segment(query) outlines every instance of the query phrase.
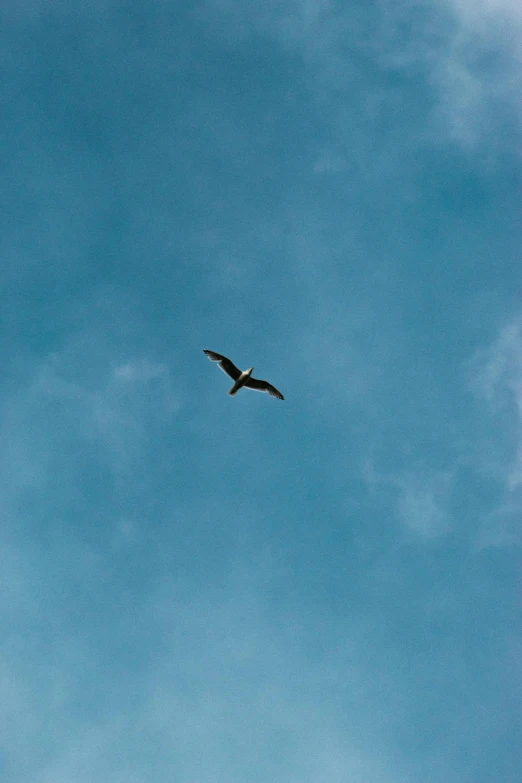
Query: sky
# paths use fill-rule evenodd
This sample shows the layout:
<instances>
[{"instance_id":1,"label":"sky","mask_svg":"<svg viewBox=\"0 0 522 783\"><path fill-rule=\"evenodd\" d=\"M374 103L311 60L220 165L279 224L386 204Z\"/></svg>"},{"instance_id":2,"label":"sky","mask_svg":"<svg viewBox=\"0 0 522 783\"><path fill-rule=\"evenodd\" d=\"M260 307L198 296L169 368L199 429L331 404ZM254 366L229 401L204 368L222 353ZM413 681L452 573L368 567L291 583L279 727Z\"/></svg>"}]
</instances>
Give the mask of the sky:
<instances>
[{"instance_id":1,"label":"sky","mask_svg":"<svg viewBox=\"0 0 522 783\"><path fill-rule=\"evenodd\" d=\"M219 783L516 783L522 776L520 591L522 482L522 14L519 0L346 0L152 2L4 0L0 12L1 264L0 488L0 775L4 783ZM205 358L202 348L222 353L283 391L285 402L244 390L229 398L230 380Z\"/></svg>"}]
</instances>

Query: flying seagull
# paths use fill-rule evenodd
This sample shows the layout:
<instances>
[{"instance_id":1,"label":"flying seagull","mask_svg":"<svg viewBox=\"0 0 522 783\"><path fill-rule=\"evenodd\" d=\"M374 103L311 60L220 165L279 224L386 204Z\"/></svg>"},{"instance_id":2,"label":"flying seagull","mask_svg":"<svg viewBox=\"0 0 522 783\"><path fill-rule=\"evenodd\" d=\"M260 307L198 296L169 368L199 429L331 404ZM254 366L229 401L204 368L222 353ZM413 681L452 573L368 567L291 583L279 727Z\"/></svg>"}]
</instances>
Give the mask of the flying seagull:
<instances>
[{"instance_id":1,"label":"flying seagull","mask_svg":"<svg viewBox=\"0 0 522 783\"><path fill-rule=\"evenodd\" d=\"M221 369L234 380L234 384L228 392L229 395L234 396L240 388L244 386L247 388L262 392L267 392L273 397L284 400L283 396L276 388L266 381L253 378L251 374L254 368L252 367L242 372L227 358L219 354L209 350L204 350L204 352L211 361L218 362Z\"/></svg>"}]
</instances>

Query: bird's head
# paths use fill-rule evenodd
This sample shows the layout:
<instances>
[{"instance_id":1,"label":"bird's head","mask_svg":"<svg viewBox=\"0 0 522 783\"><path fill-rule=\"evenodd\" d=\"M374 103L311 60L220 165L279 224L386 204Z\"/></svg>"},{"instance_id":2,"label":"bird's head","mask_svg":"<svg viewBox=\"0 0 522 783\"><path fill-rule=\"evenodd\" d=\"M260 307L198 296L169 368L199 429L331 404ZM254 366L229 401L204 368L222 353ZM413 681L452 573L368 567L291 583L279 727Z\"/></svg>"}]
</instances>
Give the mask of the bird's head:
<instances>
[{"instance_id":1,"label":"bird's head","mask_svg":"<svg viewBox=\"0 0 522 783\"><path fill-rule=\"evenodd\" d=\"M254 369L254 367L249 368L246 372L247 372L249 376L251 375Z\"/></svg>"}]
</instances>

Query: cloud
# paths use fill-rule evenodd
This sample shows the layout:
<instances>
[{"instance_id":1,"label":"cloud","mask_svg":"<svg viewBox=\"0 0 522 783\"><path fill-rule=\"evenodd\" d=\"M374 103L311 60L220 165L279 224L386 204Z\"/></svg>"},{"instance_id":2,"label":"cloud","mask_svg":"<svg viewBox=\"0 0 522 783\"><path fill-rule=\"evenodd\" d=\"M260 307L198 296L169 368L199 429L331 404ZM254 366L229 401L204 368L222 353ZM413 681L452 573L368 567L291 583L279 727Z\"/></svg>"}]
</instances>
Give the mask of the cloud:
<instances>
[{"instance_id":1,"label":"cloud","mask_svg":"<svg viewBox=\"0 0 522 783\"><path fill-rule=\"evenodd\" d=\"M3 707L0 725L4 747L3 770L5 781L48 783L86 782L98 778L121 780L175 777L181 783L210 783L225 779L344 783L347 774L354 783L395 783L406 778L395 774L393 761L375 735L368 713L366 676L358 663L350 662L349 673L333 653L316 658L300 637L307 616L305 607L288 617L282 609L267 612L264 590L273 576L266 566L228 572L220 588L200 585L163 572L158 585L142 585L130 602L107 582L113 555L99 546L101 590L88 592L90 609L73 632L69 615L79 609L52 588L55 576L49 569L49 552L43 552L21 576L32 600L17 610L17 627L6 628L0 665L0 691ZM338 688L349 698L346 706L351 718L342 717L334 695ZM105 618L101 624L94 622L89 612ZM78 569L85 576L86 563ZM135 634L142 634L138 647Z\"/></svg>"},{"instance_id":2,"label":"cloud","mask_svg":"<svg viewBox=\"0 0 522 783\"><path fill-rule=\"evenodd\" d=\"M476 394L486 402L491 413L495 416L502 417L506 414L512 423L512 432L516 434L512 457L508 466L505 481L508 490L513 491L522 485L522 318L517 318L502 328L498 336L491 345L478 351L472 362L472 386Z\"/></svg>"},{"instance_id":3,"label":"cloud","mask_svg":"<svg viewBox=\"0 0 522 783\"><path fill-rule=\"evenodd\" d=\"M427 136L435 143L451 140L466 149L481 153L486 159L493 160L499 152L521 152L517 146L522 120L522 102L520 98L522 83L522 16L517 3L500 0L477 4L464 0L450 0L440 5L427 0L406 0L400 3L390 3L384 0L380 4L382 15L380 34L382 62L414 78L423 74L432 90L435 101ZM411 33L406 38L405 29Z\"/></svg>"},{"instance_id":4,"label":"cloud","mask_svg":"<svg viewBox=\"0 0 522 783\"><path fill-rule=\"evenodd\" d=\"M478 350L469 365L470 386L482 405L482 411L489 427L482 437L479 452L479 467L495 479L500 488L500 497L496 508L490 517L483 522L481 536L483 544L499 545L520 542L518 526L522 504L522 317L518 316L501 328L497 336L490 345Z\"/></svg>"},{"instance_id":5,"label":"cloud","mask_svg":"<svg viewBox=\"0 0 522 783\"><path fill-rule=\"evenodd\" d=\"M444 496L445 489L446 479L442 483L439 477L435 477L417 479L409 477L398 479L399 493L397 501L397 516L407 528L424 539L430 539L438 537L448 531L450 524Z\"/></svg>"},{"instance_id":6,"label":"cloud","mask_svg":"<svg viewBox=\"0 0 522 783\"><path fill-rule=\"evenodd\" d=\"M164 378L168 376L168 367L164 364L153 363L145 359L141 359L128 362L119 366L114 369L114 377L129 382L147 382L153 379Z\"/></svg>"},{"instance_id":7,"label":"cloud","mask_svg":"<svg viewBox=\"0 0 522 783\"><path fill-rule=\"evenodd\" d=\"M372 499L386 503L405 530L414 535L418 540L426 542L444 535L451 529L451 517L449 509L449 493L453 478L452 472L437 472L427 469L422 469L417 466L394 473L377 471L373 458L367 457L363 462L362 475ZM413 456L410 461L414 464L415 460Z\"/></svg>"},{"instance_id":8,"label":"cloud","mask_svg":"<svg viewBox=\"0 0 522 783\"><path fill-rule=\"evenodd\" d=\"M474 359L475 369L474 387L489 403L498 408L515 402L518 409L520 385L522 378L522 362L520 350L522 346L522 319L516 317L512 322L504 326L491 345L478 351Z\"/></svg>"},{"instance_id":9,"label":"cloud","mask_svg":"<svg viewBox=\"0 0 522 783\"><path fill-rule=\"evenodd\" d=\"M494 0L479 4L471 3L467 0L454 0L450 4L455 15L457 25L448 48L447 57L436 70L435 77L440 79L441 87L447 91L448 100L441 105L447 116L449 129L461 143L475 145L487 142L488 146L499 149L503 147L511 125L517 126L518 134L522 128L522 59L519 54L522 49L522 16L519 5L511 2ZM521 153L514 136L512 150Z\"/></svg>"},{"instance_id":10,"label":"cloud","mask_svg":"<svg viewBox=\"0 0 522 783\"><path fill-rule=\"evenodd\" d=\"M484 494L469 502L469 516L457 515L474 550L492 546L509 546L520 541L519 526L522 501L522 318L517 317L502 327L492 343L478 350L466 366L467 383L475 398L474 405L470 406L465 426L450 450L442 469L431 469L416 458L415 451L395 455L401 466L395 471L381 469L371 447L362 464L361 472L372 503L385 503L406 529L425 541L438 538L453 530L451 499L454 492L469 493L469 482L483 488Z\"/></svg>"},{"instance_id":11,"label":"cloud","mask_svg":"<svg viewBox=\"0 0 522 783\"><path fill-rule=\"evenodd\" d=\"M165 363L139 354L120 331L122 319L133 322L132 311L117 317L117 297L114 293L112 315L108 315L99 299L92 307L91 315L85 322L82 314L60 347L35 361L25 360L22 371L18 373L18 388L13 388L4 396L0 413L0 428L4 445L0 467L7 492L4 496L8 508L13 500L54 487L61 498L68 487L83 494L89 479L100 482L99 489L133 471L149 449L151 437L173 418L180 406L178 392L174 387L170 370Z\"/></svg>"},{"instance_id":12,"label":"cloud","mask_svg":"<svg viewBox=\"0 0 522 783\"><path fill-rule=\"evenodd\" d=\"M449 0L449 4L453 7L462 20L469 28L485 32L489 29L489 34L496 31L490 29L492 24L497 27L497 32L506 36L506 42L516 44L516 36L522 33L522 9L517 0L485 0L478 4L470 0Z\"/></svg>"},{"instance_id":13,"label":"cloud","mask_svg":"<svg viewBox=\"0 0 522 783\"><path fill-rule=\"evenodd\" d=\"M490 496L469 505L470 515L466 528L474 548L510 545L521 541L518 530L522 503L522 319L518 316L502 327L491 344L478 350L466 366L467 380L475 398L475 405L470 407L465 438L460 435L454 445L453 454L441 471L420 464L414 452L396 456L402 463L396 472L381 469L371 450L363 461L362 476L373 502L383 502L393 509L396 517L407 530L426 541L445 535L453 529L451 505L453 491L468 492L462 481L488 485ZM459 516L462 525L464 517Z\"/></svg>"},{"instance_id":14,"label":"cloud","mask_svg":"<svg viewBox=\"0 0 522 783\"><path fill-rule=\"evenodd\" d=\"M213 33L242 41L255 31L276 41L284 50L299 54L305 63L307 83L321 109L323 122L329 129L329 140L319 149L314 167L318 173L335 172L355 164L369 175L376 172L392 174L398 150L417 145L455 143L492 161L503 151L517 151L517 135L522 123L522 16L518 3L508 0L492 0L478 4L465 0L449 0L442 4L427 0L380 1L377 9L341 5L325 0L298 0L284 4L272 2L260 8L233 0L208 0L202 6L202 18L212 25ZM362 68L373 59L374 83L361 79ZM368 127L381 128L381 136L376 146L373 131L368 134ZM386 117L386 138L382 138L382 118ZM396 79L390 82L390 76L403 75L403 83ZM397 112L397 121L389 123Z\"/></svg>"}]
</instances>

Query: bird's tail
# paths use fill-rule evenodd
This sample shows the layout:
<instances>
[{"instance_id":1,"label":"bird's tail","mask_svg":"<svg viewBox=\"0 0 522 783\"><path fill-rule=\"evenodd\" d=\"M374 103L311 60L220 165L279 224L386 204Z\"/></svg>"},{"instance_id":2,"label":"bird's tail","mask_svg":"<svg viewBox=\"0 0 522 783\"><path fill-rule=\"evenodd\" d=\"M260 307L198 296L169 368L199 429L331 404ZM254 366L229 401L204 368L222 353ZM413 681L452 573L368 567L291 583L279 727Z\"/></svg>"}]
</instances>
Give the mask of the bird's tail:
<instances>
[{"instance_id":1,"label":"bird's tail","mask_svg":"<svg viewBox=\"0 0 522 783\"><path fill-rule=\"evenodd\" d=\"M228 392L228 396L229 395L234 397L238 390L235 384L234 385Z\"/></svg>"}]
</instances>

